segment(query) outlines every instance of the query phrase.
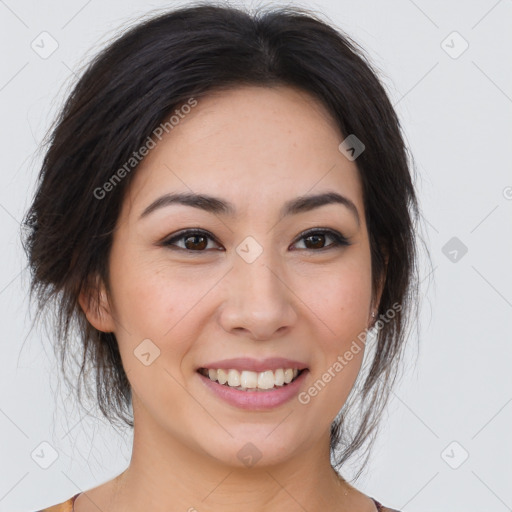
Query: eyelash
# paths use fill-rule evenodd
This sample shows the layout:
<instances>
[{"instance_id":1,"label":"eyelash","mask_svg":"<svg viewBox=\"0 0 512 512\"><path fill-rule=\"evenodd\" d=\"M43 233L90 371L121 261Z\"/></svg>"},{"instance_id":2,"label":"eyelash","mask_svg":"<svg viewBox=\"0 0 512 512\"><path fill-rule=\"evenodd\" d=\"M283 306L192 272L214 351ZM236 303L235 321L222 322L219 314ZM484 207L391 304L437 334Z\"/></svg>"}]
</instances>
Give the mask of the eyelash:
<instances>
[{"instance_id":1,"label":"eyelash","mask_svg":"<svg viewBox=\"0 0 512 512\"><path fill-rule=\"evenodd\" d=\"M297 237L297 242L309 237L320 234L329 236L335 241L328 246L317 249L297 249L300 250L306 250L316 252L322 252L329 249L332 249L351 245L348 239L338 232L330 229L316 229L303 232ZM193 250L180 247L174 246L174 242L194 236L202 236L211 240L220 245L216 240L209 232L199 229L189 229L183 231L176 235L163 241L162 245L171 249L172 250L179 250L191 253L197 253L206 252L207 249L201 250Z\"/></svg>"}]
</instances>

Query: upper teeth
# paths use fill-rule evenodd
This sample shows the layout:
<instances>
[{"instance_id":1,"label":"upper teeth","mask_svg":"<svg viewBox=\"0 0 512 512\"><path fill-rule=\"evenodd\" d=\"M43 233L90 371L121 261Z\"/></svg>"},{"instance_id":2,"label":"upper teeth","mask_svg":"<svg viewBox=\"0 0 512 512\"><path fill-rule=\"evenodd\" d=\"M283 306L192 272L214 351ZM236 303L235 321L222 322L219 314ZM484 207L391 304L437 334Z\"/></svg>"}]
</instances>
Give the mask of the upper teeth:
<instances>
[{"instance_id":1,"label":"upper teeth","mask_svg":"<svg viewBox=\"0 0 512 512\"><path fill-rule=\"evenodd\" d=\"M282 386L291 382L299 373L299 369L286 368L288 369L278 369L274 371L270 370L258 372L242 370L241 372L235 369L202 369L201 373L208 376L212 381L217 381L221 384L226 384L232 387L238 387L242 389L270 389L276 386Z\"/></svg>"}]
</instances>

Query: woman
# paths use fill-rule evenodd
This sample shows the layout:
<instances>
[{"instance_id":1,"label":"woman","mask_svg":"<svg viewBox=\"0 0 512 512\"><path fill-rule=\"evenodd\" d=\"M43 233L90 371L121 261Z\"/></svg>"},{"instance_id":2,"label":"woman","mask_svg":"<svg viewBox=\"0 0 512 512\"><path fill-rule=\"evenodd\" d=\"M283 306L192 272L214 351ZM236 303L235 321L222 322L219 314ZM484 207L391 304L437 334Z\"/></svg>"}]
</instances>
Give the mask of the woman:
<instances>
[{"instance_id":1,"label":"woman","mask_svg":"<svg viewBox=\"0 0 512 512\"><path fill-rule=\"evenodd\" d=\"M371 445L398 368L407 325L417 301L415 224L418 209L399 123L383 87L355 44L310 12L288 8L252 14L233 8L199 4L166 13L136 26L105 49L86 70L67 101L52 134L35 197L25 221L28 232L25 244L32 271L32 289L42 309L53 302L58 312L57 339L63 355L71 350L69 333L77 328L82 350L82 385L92 374L101 411L110 421L121 419L134 428L132 459L123 474L45 511L227 511L328 510L362 512L391 510L349 484L337 471L351 457Z\"/></svg>"}]
</instances>

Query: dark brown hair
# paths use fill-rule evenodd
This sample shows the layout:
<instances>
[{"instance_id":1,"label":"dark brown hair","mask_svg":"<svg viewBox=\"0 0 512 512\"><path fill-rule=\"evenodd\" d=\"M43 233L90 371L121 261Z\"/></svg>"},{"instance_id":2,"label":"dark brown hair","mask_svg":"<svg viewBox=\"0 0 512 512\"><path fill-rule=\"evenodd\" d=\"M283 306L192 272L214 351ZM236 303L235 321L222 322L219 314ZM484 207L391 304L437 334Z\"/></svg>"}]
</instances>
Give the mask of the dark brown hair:
<instances>
[{"instance_id":1,"label":"dark brown hair","mask_svg":"<svg viewBox=\"0 0 512 512\"><path fill-rule=\"evenodd\" d=\"M415 223L419 215L407 151L396 114L385 91L363 51L351 39L313 13L301 8L284 7L250 13L237 8L200 3L161 14L135 26L102 50L86 68L67 99L48 140L33 202L24 220L24 243L31 271L31 298L37 297L38 314L50 308L55 314L56 345L65 375L74 329L78 332L79 356L78 394L80 401L82 384L90 391L89 378L95 379L95 392L100 410L112 423L120 419L133 427L130 386L124 371L115 335L98 331L88 322L78 302L79 293L100 278L108 288L108 268L112 237L125 193L136 171L136 166L102 200L93 192L106 183L169 115L193 96L198 100L214 91L245 85L271 86L288 85L301 89L321 101L345 137L354 133L366 148L356 161L361 180L371 251L373 288L384 275L385 282L378 310L381 317L394 308L395 314L378 331L375 350L356 397L360 406L355 423L348 413L357 406L347 402L331 427L331 446L334 466L340 466L374 437L398 370L409 322L418 299L417 258Z\"/></svg>"}]
</instances>

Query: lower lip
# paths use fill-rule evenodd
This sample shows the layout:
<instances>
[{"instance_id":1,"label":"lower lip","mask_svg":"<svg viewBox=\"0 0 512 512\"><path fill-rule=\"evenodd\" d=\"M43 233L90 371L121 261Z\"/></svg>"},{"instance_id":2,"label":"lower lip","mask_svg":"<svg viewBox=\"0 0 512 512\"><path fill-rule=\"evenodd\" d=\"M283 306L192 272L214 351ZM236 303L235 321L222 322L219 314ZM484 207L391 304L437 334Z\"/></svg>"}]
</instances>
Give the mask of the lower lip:
<instances>
[{"instance_id":1,"label":"lower lip","mask_svg":"<svg viewBox=\"0 0 512 512\"><path fill-rule=\"evenodd\" d=\"M222 385L199 373L197 373L201 379L209 389L219 397L231 405L242 409L253 410L268 410L279 406L290 400L298 394L300 388L309 370L306 369L293 381L289 384L269 391L245 391L239 390Z\"/></svg>"}]
</instances>

